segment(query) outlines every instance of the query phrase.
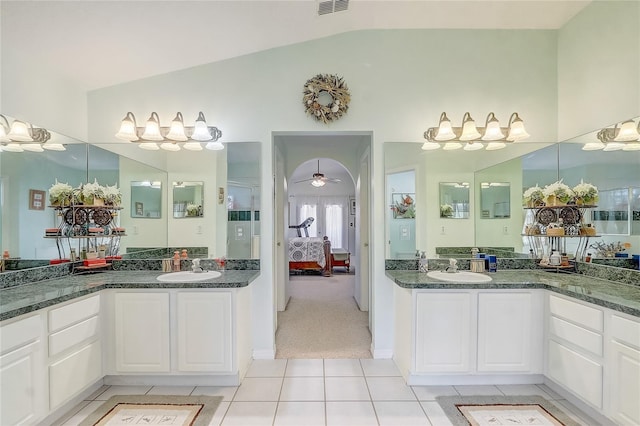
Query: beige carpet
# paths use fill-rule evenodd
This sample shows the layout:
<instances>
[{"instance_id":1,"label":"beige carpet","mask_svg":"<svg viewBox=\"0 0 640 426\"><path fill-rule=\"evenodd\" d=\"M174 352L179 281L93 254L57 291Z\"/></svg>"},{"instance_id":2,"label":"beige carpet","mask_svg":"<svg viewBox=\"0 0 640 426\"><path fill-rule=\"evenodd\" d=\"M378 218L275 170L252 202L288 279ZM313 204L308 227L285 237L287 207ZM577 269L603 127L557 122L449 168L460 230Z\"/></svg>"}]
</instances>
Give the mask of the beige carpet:
<instances>
[{"instance_id":1,"label":"beige carpet","mask_svg":"<svg viewBox=\"0 0 640 426\"><path fill-rule=\"evenodd\" d=\"M208 426L223 397L216 396L150 395L114 395L81 422L79 426L117 426L134 424L183 426Z\"/></svg>"},{"instance_id":2,"label":"beige carpet","mask_svg":"<svg viewBox=\"0 0 640 426\"><path fill-rule=\"evenodd\" d=\"M276 333L276 358L370 358L371 335L368 326L368 312L359 311L353 295L356 276L347 274L328 277L303 275L290 277L290 299L285 311L278 313L278 329Z\"/></svg>"}]
</instances>

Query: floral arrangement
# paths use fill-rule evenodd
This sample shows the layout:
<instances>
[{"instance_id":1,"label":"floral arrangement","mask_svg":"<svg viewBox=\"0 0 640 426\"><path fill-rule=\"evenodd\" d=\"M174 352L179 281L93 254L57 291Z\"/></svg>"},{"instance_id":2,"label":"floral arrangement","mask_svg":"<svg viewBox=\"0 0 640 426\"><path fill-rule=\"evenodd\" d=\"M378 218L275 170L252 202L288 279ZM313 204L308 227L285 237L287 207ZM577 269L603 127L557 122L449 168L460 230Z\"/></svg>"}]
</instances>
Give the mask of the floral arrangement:
<instances>
[{"instance_id":1,"label":"floral arrangement","mask_svg":"<svg viewBox=\"0 0 640 426\"><path fill-rule=\"evenodd\" d=\"M108 185L102 188L104 196L105 204L116 206L120 205L122 199L122 195L119 188L114 183L113 187Z\"/></svg>"},{"instance_id":2,"label":"floral arrangement","mask_svg":"<svg viewBox=\"0 0 640 426\"><path fill-rule=\"evenodd\" d=\"M415 218L415 208L414 199L408 194L394 194L394 204L391 205L391 209L393 212L393 218Z\"/></svg>"},{"instance_id":3,"label":"floral arrangement","mask_svg":"<svg viewBox=\"0 0 640 426\"><path fill-rule=\"evenodd\" d=\"M551 206L561 204L566 204L575 196L571 188L560 180L548 185L543 188L543 193L545 197L545 201L546 205Z\"/></svg>"},{"instance_id":4,"label":"floral arrangement","mask_svg":"<svg viewBox=\"0 0 640 426\"><path fill-rule=\"evenodd\" d=\"M71 204L73 193L73 188L67 183L61 183L56 180L49 190L49 200L52 206L66 206Z\"/></svg>"},{"instance_id":5,"label":"floral arrangement","mask_svg":"<svg viewBox=\"0 0 640 426\"><path fill-rule=\"evenodd\" d=\"M531 187L524 191L523 196L523 205L530 207L535 207L543 205L544 203L545 196L543 192L543 189L536 184L535 186Z\"/></svg>"},{"instance_id":6,"label":"floral arrangement","mask_svg":"<svg viewBox=\"0 0 640 426\"><path fill-rule=\"evenodd\" d=\"M598 200L598 191L597 187L589 183L585 183L581 180L580 184L576 185L573 189L574 195L576 200L576 204L595 204Z\"/></svg>"},{"instance_id":7,"label":"floral arrangement","mask_svg":"<svg viewBox=\"0 0 640 426\"><path fill-rule=\"evenodd\" d=\"M440 205L440 217L451 217L453 214L453 208L451 205L447 204L444 204Z\"/></svg>"},{"instance_id":8,"label":"floral arrangement","mask_svg":"<svg viewBox=\"0 0 640 426\"><path fill-rule=\"evenodd\" d=\"M199 210L199 206L195 204L191 203L188 203L186 207L187 215L190 216L198 216Z\"/></svg>"},{"instance_id":9,"label":"floral arrangement","mask_svg":"<svg viewBox=\"0 0 640 426\"><path fill-rule=\"evenodd\" d=\"M629 242L622 243L619 241L615 243L595 242L588 247L595 249L600 257L614 257L616 253L621 253L632 246Z\"/></svg>"},{"instance_id":10,"label":"floral arrangement","mask_svg":"<svg viewBox=\"0 0 640 426\"><path fill-rule=\"evenodd\" d=\"M97 199L104 200L104 190L102 186L94 178L94 183L87 183L81 186L81 200L85 203L90 205L96 203Z\"/></svg>"},{"instance_id":11,"label":"floral arrangement","mask_svg":"<svg viewBox=\"0 0 640 426\"><path fill-rule=\"evenodd\" d=\"M326 124L340 118L347 112L350 99L348 87L342 78L336 75L324 74L319 74L305 82L303 97L303 103L306 109L307 114L311 115L317 120ZM332 100L328 103L324 102L320 97L328 95Z\"/></svg>"}]
</instances>

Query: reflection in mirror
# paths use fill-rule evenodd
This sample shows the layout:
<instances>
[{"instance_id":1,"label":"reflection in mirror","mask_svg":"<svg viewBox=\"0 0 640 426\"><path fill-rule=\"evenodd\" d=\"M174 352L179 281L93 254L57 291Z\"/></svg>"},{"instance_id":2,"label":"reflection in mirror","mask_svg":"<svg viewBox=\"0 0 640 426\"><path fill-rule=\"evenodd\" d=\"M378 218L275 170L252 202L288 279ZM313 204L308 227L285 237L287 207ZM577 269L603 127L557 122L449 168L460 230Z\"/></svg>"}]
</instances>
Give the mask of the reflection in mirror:
<instances>
[{"instance_id":1,"label":"reflection in mirror","mask_svg":"<svg viewBox=\"0 0 640 426\"><path fill-rule=\"evenodd\" d=\"M161 218L162 189L162 185L160 181L132 181L130 185L131 187L131 218L152 218L157 219Z\"/></svg>"},{"instance_id":2,"label":"reflection in mirror","mask_svg":"<svg viewBox=\"0 0 640 426\"><path fill-rule=\"evenodd\" d=\"M510 211L510 183L506 182L480 182L481 218L485 219L500 218L508 218L511 216Z\"/></svg>"},{"instance_id":3,"label":"reflection in mirror","mask_svg":"<svg viewBox=\"0 0 640 426\"><path fill-rule=\"evenodd\" d=\"M227 212L227 242L226 246L227 258L234 259L258 259L260 255L260 213L259 209L261 197L260 186L260 144L255 142L227 144L227 194L225 202Z\"/></svg>"},{"instance_id":4,"label":"reflection in mirror","mask_svg":"<svg viewBox=\"0 0 640 426\"><path fill-rule=\"evenodd\" d=\"M469 182L439 182L440 212L440 218L463 219L469 219Z\"/></svg>"},{"instance_id":5,"label":"reflection in mirror","mask_svg":"<svg viewBox=\"0 0 640 426\"><path fill-rule=\"evenodd\" d=\"M202 217L204 212L203 200L204 196L204 182L182 181L172 182L173 194L173 218Z\"/></svg>"},{"instance_id":6,"label":"reflection in mirror","mask_svg":"<svg viewBox=\"0 0 640 426\"><path fill-rule=\"evenodd\" d=\"M388 204L390 208L388 210L388 249L387 257L395 259L403 259L415 257L416 251L416 229L415 225L416 209L416 200L415 189L416 183L415 174L415 170L408 170L391 173L387 173L386 178L386 189Z\"/></svg>"}]
</instances>

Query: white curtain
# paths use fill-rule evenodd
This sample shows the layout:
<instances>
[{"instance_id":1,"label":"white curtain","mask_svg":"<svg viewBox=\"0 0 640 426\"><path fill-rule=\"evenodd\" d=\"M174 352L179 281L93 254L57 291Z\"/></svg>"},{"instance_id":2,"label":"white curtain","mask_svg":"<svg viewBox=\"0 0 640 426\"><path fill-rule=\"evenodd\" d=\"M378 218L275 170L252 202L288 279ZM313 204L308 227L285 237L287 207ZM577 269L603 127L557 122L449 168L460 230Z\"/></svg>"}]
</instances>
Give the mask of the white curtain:
<instances>
[{"instance_id":1,"label":"white curtain","mask_svg":"<svg viewBox=\"0 0 640 426\"><path fill-rule=\"evenodd\" d=\"M347 227L349 200L347 196L317 196L315 197L296 197L297 211L298 216L296 220L296 224L300 223L308 217L314 217L314 224L309 228L309 236L327 236L331 242L333 248L348 248L348 236Z\"/></svg>"}]
</instances>

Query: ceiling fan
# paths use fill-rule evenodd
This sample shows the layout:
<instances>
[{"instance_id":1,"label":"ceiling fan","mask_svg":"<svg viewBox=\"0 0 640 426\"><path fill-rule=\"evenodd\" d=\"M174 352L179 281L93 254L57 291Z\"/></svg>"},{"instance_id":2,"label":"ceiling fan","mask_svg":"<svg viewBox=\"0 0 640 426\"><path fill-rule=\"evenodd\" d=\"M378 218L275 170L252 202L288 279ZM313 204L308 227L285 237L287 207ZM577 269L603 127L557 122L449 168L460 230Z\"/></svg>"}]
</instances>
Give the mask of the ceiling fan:
<instances>
[{"instance_id":1,"label":"ceiling fan","mask_svg":"<svg viewBox=\"0 0 640 426\"><path fill-rule=\"evenodd\" d=\"M332 183L338 183L342 180L335 178L331 178L325 177L324 173L320 173L319 164L319 159L318 161L318 168L317 172L312 175L312 178L294 182L295 183L307 182L310 181L312 185L316 187L320 187L324 186L327 182Z\"/></svg>"}]
</instances>

